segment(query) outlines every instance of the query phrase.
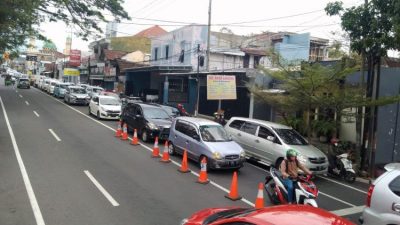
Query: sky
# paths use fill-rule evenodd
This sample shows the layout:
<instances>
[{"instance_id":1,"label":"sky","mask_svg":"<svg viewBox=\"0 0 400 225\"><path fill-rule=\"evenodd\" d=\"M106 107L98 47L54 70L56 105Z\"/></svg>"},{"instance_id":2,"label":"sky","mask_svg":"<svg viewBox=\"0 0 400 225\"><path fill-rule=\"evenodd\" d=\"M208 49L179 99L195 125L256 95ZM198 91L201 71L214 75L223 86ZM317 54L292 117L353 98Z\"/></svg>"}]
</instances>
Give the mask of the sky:
<instances>
[{"instance_id":1,"label":"sky","mask_svg":"<svg viewBox=\"0 0 400 225\"><path fill-rule=\"evenodd\" d=\"M312 36L345 42L345 39L339 34L343 32L340 26L340 18L336 16L332 17L327 16L324 11L326 4L335 0L244 0L212 0L212 10L211 23L216 25L211 27L213 31L218 31L223 27L218 25L223 25L232 30L235 34L244 35L259 33L263 31L286 31L302 33L310 32ZM207 24L208 20L208 12L209 0L125 0L123 6L132 18L130 21L121 21L122 23L118 25L118 36L125 36L132 35L142 30L155 25L159 25L169 32L180 27L185 23L194 23ZM65 47L65 42L66 38L73 30L61 22L43 23L41 29L44 35L50 39L56 44L58 51L62 52ZM79 49L87 53L89 43L94 40L85 41L73 34L72 49ZM345 7L355 6L362 4L365 0L342 0ZM153 20L164 20L181 22L183 23L169 23ZM106 12L105 14L110 21L114 18ZM101 27L105 30L106 24L100 24Z\"/></svg>"}]
</instances>

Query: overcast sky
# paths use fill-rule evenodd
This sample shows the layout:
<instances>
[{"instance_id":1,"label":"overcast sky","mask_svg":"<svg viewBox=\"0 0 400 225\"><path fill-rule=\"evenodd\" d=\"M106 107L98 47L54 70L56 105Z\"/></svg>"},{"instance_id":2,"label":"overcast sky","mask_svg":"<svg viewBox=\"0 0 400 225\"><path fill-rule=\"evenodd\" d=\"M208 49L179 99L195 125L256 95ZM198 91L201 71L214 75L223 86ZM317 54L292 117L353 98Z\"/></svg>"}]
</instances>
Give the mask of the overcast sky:
<instances>
[{"instance_id":1,"label":"overcast sky","mask_svg":"<svg viewBox=\"0 0 400 225\"><path fill-rule=\"evenodd\" d=\"M332 32L341 32L339 17L328 17L323 10L327 3L334 0L232 0L212 0L212 24L227 24L238 23L235 25L226 25L236 34L244 35L252 33L259 33L263 31L289 31L302 33L310 32L312 36L336 40L341 38L332 34ZM136 33L151 26L156 24L162 26L166 31L171 31L182 26L176 24L152 21L152 19L206 24L208 20L208 8L209 0L126 0L124 4L125 9L133 19L130 21L121 21L124 23L118 25L118 36L125 36ZM46 23L41 26L42 32L57 45L58 51L62 52L65 47L65 39L71 29L66 27L64 23L59 22L55 23ZM74 35L73 37L72 48L87 51L89 42L84 41ZM365 0L343 0L346 7L362 4ZM218 26L213 26L212 30L217 31L222 28ZM240 22L256 21L260 22L246 23ZM105 31L106 24L101 24ZM137 18L145 18L146 20Z\"/></svg>"}]
</instances>

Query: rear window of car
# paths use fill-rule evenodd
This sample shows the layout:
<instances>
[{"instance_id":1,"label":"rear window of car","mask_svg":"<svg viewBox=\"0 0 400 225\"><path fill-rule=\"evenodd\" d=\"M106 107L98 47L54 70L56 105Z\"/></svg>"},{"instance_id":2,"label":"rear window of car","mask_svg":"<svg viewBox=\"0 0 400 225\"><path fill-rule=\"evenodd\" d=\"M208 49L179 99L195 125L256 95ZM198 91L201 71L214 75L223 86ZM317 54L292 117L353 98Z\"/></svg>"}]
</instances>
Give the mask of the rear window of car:
<instances>
[{"instance_id":1,"label":"rear window of car","mask_svg":"<svg viewBox=\"0 0 400 225\"><path fill-rule=\"evenodd\" d=\"M244 121L240 120L235 120L229 124L229 127L240 130L240 129L244 123Z\"/></svg>"},{"instance_id":2,"label":"rear window of car","mask_svg":"<svg viewBox=\"0 0 400 225\"><path fill-rule=\"evenodd\" d=\"M396 177L389 185L389 189L395 194L400 197L400 176Z\"/></svg>"}]
</instances>

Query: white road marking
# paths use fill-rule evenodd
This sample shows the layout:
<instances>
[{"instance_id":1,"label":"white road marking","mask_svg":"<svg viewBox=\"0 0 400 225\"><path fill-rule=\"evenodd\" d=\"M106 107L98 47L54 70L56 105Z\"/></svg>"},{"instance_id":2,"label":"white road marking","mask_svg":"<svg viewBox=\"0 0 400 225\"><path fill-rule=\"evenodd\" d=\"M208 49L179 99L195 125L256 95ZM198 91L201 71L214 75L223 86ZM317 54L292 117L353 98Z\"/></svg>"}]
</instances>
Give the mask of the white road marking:
<instances>
[{"instance_id":1,"label":"white road marking","mask_svg":"<svg viewBox=\"0 0 400 225\"><path fill-rule=\"evenodd\" d=\"M356 206L354 207L343 209L332 211L330 211L330 212L335 214L339 216L343 216L350 215L354 214L361 213L365 207L366 206Z\"/></svg>"},{"instance_id":2,"label":"white road marking","mask_svg":"<svg viewBox=\"0 0 400 225\"><path fill-rule=\"evenodd\" d=\"M29 105L29 102L27 101L25 101L26 105L30 106Z\"/></svg>"},{"instance_id":3,"label":"white road marking","mask_svg":"<svg viewBox=\"0 0 400 225\"><path fill-rule=\"evenodd\" d=\"M367 194L367 192L357 188L353 187L349 185L344 184L335 180L322 176L318 176L318 177L329 181L343 186L362 193L365 194Z\"/></svg>"},{"instance_id":4,"label":"white road marking","mask_svg":"<svg viewBox=\"0 0 400 225\"><path fill-rule=\"evenodd\" d=\"M99 190L109 201L114 207L119 206L119 204L104 188L92 175L88 170L84 170L84 172L93 183Z\"/></svg>"},{"instance_id":5,"label":"white road marking","mask_svg":"<svg viewBox=\"0 0 400 225\"><path fill-rule=\"evenodd\" d=\"M48 129L51 134L53 135L56 140L60 142L61 140L57 135L52 129Z\"/></svg>"},{"instance_id":6,"label":"white road marking","mask_svg":"<svg viewBox=\"0 0 400 225\"><path fill-rule=\"evenodd\" d=\"M323 195L327 197L335 200L342 203L352 207L355 207L356 205L350 203L342 200L333 196L330 195L323 192L319 191L319 194Z\"/></svg>"},{"instance_id":7,"label":"white road marking","mask_svg":"<svg viewBox=\"0 0 400 225\"><path fill-rule=\"evenodd\" d=\"M16 141L15 137L8 118L2 98L0 96L0 101L5 119L11 139L16 156L21 172L22 176L27 192L37 225L45 225L45 223L39 206L34 192L27 172L23 161Z\"/></svg>"},{"instance_id":8,"label":"white road marking","mask_svg":"<svg viewBox=\"0 0 400 225\"><path fill-rule=\"evenodd\" d=\"M38 117L40 117L40 115L35 111L32 112Z\"/></svg>"},{"instance_id":9,"label":"white road marking","mask_svg":"<svg viewBox=\"0 0 400 225\"><path fill-rule=\"evenodd\" d=\"M109 126L93 118L86 114L85 114L78 110L70 106L59 100L52 98L53 100L57 101L71 109L80 114L105 127L114 132L116 132L116 130ZM227 193L229 193L229 190L218 184L213 181L210 180L210 184ZM243 198L240 200L254 208L255 205L252 202L244 198ZM149 147L141 143L139 143L142 147L150 151L152 151L153 150ZM171 160L172 163L179 167L181 166L181 164L173 160ZM191 175L192 174L196 176L199 177L199 174L195 172L191 171ZM129 137L129 141L133 139ZM44 95L45 95L45 94L37 90L38 91ZM47 95L46 96L50 97L51 99L51 97Z\"/></svg>"},{"instance_id":10,"label":"white road marking","mask_svg":"<svg viewBox=\"0 0 400 225\"><path fill-rule=\"evenodd\" d=\"M24 98L23 97L20 93L19 96L20 98Z\"/></svg>"}]
</instances>

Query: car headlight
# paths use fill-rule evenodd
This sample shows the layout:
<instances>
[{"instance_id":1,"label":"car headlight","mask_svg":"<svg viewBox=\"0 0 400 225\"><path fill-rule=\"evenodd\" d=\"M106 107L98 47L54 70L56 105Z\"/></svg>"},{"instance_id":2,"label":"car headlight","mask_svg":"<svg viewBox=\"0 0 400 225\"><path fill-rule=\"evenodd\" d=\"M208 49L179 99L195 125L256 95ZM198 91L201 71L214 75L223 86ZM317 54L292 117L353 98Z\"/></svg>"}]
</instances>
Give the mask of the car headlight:
<instances>
[{"instance_id":1,"label":"car headlight","mask_svg":"<svg viewBox=\"0 0 400 225\"><path fill-rule=\"evenodd\" d=\"M147 125L151 130L157 130L158 128L156 125L150 122L148 122Z\"/></svg>"},{"instance_id":2,"label":"car headlight","mask_svg":"<svg viewBox=\"0 0 400 225\"><path fill-rule=\"evenodd\" d=\"M243 149L240 153L240 157L242 158L246 157L244 156L246 155L244 150Z\"/></svg>"},{"instance_id":3,"label":"car headlight","mask_svg":"<svg viewBox=\"0 0 400 225\"><path fill-rule=\"evenodd\" d=\"M221 152L216 151L214 153L213 151L212 157L213 155L213 159L219 160L223 158L222 157L220 153Z\"/></svg>"},{"instance_id":4,"label":"car headlight","mask_svg":"<svg viewBox=\"0 0 400 225\"><path fill-rule=\"evenodd\" d=\"M305 155L298 154L297 159L300 163L305 164L307 163L307 157L303 156Z\"/></svg>"},{"instance_id":5,"label":"car headlight","mask_svg":"<svg viewBox=\"0 0 400 225\"><path fill-rule=\"evenodd\" d=\"M183 219L180 223L180 225L185 225L188 221L188 219L184 218L186 219Z\"/></svg>"}]
</instances>

